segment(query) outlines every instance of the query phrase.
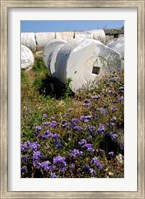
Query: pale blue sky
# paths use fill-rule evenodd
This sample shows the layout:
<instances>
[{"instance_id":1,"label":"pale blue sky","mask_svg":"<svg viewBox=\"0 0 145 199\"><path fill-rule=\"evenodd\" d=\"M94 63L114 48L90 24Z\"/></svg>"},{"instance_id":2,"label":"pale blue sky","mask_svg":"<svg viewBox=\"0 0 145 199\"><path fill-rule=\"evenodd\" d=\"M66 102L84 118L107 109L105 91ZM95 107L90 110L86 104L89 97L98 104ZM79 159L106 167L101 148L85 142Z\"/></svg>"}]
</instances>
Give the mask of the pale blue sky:
<instances>
[{"instance_id":1,"label":"pale blue sky","mask_svg":"<svg viewBox=\"0 0 145 199\"><path fill-rule=\"evenodd\" d=\"M104 29L116 28L120 28L124 26L124 21L120 20L63 20L54 20L50 21L21 21L21 32L52 32L75 31L79 31L88 30L99 29L103 28Z\"/></svg>"}]
</instances>

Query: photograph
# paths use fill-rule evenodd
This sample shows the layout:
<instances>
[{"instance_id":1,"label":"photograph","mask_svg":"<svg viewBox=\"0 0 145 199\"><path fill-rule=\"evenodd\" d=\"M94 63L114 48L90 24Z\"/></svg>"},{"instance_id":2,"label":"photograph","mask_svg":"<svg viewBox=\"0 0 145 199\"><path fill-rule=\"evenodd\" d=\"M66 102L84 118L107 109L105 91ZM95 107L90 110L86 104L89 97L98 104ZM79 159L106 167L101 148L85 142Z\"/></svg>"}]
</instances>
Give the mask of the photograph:
<instances>
[{"instance_id":1,"label":"photograph","mask_svg":"<svg viewBox=\"0 0 145 199\"><path fill-rule=\"evenodd\" d=\"M22 20L20 24L20 40L21 88L21 162L21 178L124 178L124 77L124 61L125 25L123 20L104 20Z\"/></svg>"},{"instance_id":2,"label":"photograph","mask_svg":"<svg viewBox=\"0 0 145 199\"><path fill-rule=\"evenodd\" d=\"M1 32L0 41L0 111L0 148L1 152L0 159L0 198L31 199L59 198L80 199L109 199L120 198L125 199L129 198L143 199L145 195L145 174L144 170L145 162L145 99L145 69L145 40L144 36L145 30L145 0L122 0L108 1L92 0L88 1L76 0L58 0L54 1L48 0L35 1L13 0L1 0L0 25Z\"/></svg>"}]
</instances>

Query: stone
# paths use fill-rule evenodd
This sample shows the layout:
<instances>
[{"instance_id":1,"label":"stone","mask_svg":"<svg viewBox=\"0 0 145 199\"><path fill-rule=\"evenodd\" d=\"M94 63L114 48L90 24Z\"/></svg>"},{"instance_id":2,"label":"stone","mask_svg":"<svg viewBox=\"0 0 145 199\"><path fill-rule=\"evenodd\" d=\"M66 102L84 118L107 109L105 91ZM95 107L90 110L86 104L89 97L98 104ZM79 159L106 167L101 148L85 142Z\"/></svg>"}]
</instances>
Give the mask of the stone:
<instances>
[{"instance_id":1,"label":"stone","mask_svg":"<svg viewBox=\"0 0 145 199\"><path fill-rule=\"evenodd\" d=\"M30 70L32 67L34 63L34 56L31 50L27 47L23 45L21 45L21 68L26 70Z\"/></svg>"},{"instance_id":2,"label":"stone","mask_svg":"<svg viewBox=\"0 0 145 199\"><path fill-rule=\"evenodd\" d=\"M50 40L55 39L55 32L37 32L36 34L35 32L36 44L36 50L38 51L43 50L45 46Z\"/></svg>"},{"instance_id":3,"label":"stone","mask_svg":"<svg viewBox=\"0 0 145 199\"><path fill-rule=\"evenodd\" d=\"M75 92L83 86L95 80L96 78L102 74L110 72L114 70L121 70L121 66L120 55L116 52L103 44L99 41L91 39L74 39L74 40L67 43L62 46L59 51L57 55L55 66L55 74L58 79L63 83L66 84L69 77L72 81L70 86L73 92Z\"/></svg>"},{"instance_id":4,"label":"stone","mask_svg":"<svg viewBox=\"0 0 145 199\"><path fill-rule=\"evenodd\" d=\"M115 51L119 53L119 54L124 56L124 37L119 37L121 38L114 39L108 42L107 46Z\"/></svg>"},{"instance_id":5,"label":"stone","mask_svg":"<svg viewBox=\"0 0 145 199\"><path fill-rule=\"evenodd\" d=\"M36 52L36 46L35 33L29 32L31 33L21 33L21 44L27 46L32 52Z\"/></svg>"},{"instance_id":6,"label":"stone","mask_svg":"<svg viewBox=\"0 0 145 199\"><path fill-rule=\"evenodd\" d=\"M50 70L49 64L50 66L51 55L55 49L58 45L66 43L66 41L65 40L61 40L56 39L49 41L46 45L43 52L43 59L45 63L46 67L48 67Z\"/></svg>"},{"instance_id":7,"label":"stone","mask_svg":"<svg viewBox=\"0 0 145 199\"><path fill-rule=\"evenodd\" d=\"M69 41L73 39L74 39L74 34L76 33L72 32L56 32L56 39L62 40Z\"/></svg>"}]
</instances>

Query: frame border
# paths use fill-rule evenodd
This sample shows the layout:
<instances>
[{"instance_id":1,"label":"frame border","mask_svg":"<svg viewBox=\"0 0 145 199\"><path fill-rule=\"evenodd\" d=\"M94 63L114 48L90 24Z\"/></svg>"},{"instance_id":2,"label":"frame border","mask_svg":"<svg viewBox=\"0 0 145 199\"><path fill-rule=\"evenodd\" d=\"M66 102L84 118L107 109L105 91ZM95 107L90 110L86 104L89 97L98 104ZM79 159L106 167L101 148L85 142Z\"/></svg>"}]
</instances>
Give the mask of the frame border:
<instances>
[{"instance_id":1,"label":"frame border","mask_svg":"<svg viewBox=\"0 0 145 199\"><path fill-rule=\"evenodd\" d=\"M0 150L1 148L0 157L0 166L1 186L0 195L2 199L11 198L37 198L35 199L49 198L100 198L98 199L105 198L123 198L128 198L145 199L145 142L144 144L145 136L145 68L144 70L145 62L145 0L116 0L112 1L100 0L92 0L88 1L76 0L56 0L55 3L51 0L41 0L43 1L35 0L30 1L26 0L0 0L0 25L1 29L0 34L0 53L1 57L0 64L0 98L1 96L0 105ZM24 7L27 8L47 8L45 7L54 8L137 8L137 57L138 55L137 64L137 118L137 133L138 137L137 144L138 164L137 166L138 170L138 174L137 178L138 182L138 192L73 192L9 192L7 187L8 181L8 12L9 8L18 8Z\"/></svg>"}]
</instances>

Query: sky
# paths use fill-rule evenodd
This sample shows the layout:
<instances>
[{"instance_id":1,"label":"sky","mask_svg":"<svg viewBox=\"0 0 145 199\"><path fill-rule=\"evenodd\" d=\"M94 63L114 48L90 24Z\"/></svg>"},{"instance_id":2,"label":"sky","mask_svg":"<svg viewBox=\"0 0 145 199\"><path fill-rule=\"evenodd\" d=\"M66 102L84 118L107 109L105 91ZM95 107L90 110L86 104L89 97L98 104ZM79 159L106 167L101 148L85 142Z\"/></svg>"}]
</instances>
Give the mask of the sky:
<instances>
[{"instance_id":1,"label":"sky","mask_svg":"<svg viewBox=\"0 0 145 199\"><path fill-rule=\"evenodd\" d=\"M60 20L38 21L34 21L28 20L26 21L21 21L21 32L52 32L77 31L81 31L97 29L105 29L116 28L120 28L124 26L124 21L120 20L71 20Z\"/></svg>"}]
</instances>

